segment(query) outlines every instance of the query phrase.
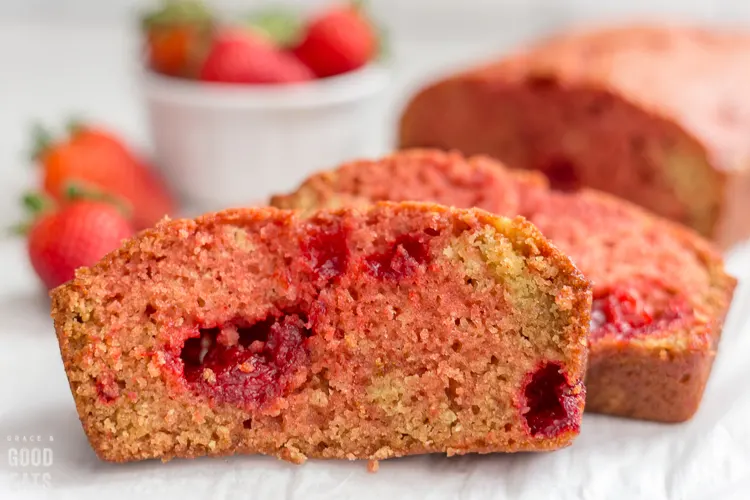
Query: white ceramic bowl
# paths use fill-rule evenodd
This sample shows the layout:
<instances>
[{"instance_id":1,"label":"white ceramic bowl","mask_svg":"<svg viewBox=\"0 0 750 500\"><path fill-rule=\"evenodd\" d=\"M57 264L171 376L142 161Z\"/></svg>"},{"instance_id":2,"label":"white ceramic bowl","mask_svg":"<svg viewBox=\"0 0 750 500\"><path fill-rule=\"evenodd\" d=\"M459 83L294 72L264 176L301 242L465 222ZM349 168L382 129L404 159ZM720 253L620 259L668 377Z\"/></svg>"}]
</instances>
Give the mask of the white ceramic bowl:
<instances>
[{"instance_id":1,"label":"white ceramic bowl","mask_svg":"<svg viewBox=\"0 0 750 500\"><path fill-rule=\"evenodd\" d=\"M377 127L378 96L386 87L388 80L385 68L370 66L349 74L305 83L278 86L266 85L238 86L185 81L147 73L143 74L143 85L156 160L167 180L191 207L204 211L261 203L271 194L291 190L309 174L367 154Z\"/></svg>"}]
</instances>

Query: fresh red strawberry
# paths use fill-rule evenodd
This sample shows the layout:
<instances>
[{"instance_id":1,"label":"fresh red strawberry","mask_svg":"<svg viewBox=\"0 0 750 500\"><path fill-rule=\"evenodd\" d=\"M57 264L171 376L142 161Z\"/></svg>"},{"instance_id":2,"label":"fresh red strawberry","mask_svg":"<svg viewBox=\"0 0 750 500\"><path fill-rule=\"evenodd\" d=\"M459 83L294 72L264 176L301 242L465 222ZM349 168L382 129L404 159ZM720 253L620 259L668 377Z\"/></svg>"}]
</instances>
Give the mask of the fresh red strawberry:
<instances>
[{"instance_id":1,"label":"fresh red strawberry","mask_svg":"<svg viewBox=\"0 0 750 500\"><path fill-rule=\"evenodd\" d=\"M229 83L287 83L304 81L312 79L313 75L309 69L292 55L276 48L266 39L246 30L232 29L223 32L217 35L200 72L200 79L205 81Z\"/></svg>"},{"instance_id":2,"label":"fresh red strawberry","mask_svg":"<svg viewBox=\"0 0 750 500\"><path fill-rule=\"evenodd\" d=\"M76 268L93 265L105 255L120 246L123 240L133 235L133 229L128 220L116 205L102 200L76 199L65 203L59 210L43 213L33 224L28 234L27 249L32 266L44 284L51 289L73 278ZM35 202L27 198L30 203Z\"/></svg>"},{"instance_id":3,"label":"fresh red strawberry","mask_svg":"<svg viewBox=\"0 0 750 500\"><path fill-rule=\"evenodd\" d=\"M34 156L43 166L43 186L46 192L59 201L70 185L75 184L105 192L122 199L132 213L134 226L138 229L149 227L166 215L174 213L175 203L160 179L146 163L135 155L120 139L105 131L87 126L75 126L71 131L70 137L61 141L55 142L40 128L37 132Z\"/></svg>"},{"instance_id":4,"label":"fresh red strawberry","mask_svg":"<svg viewBox=\"0 0 750 500\"><path fill-rule=\"evenodd\" d=\"M146 15L142 22L147 60L150 68L166 75L187 77L195 74L209 46L214 22L211 14L202 2L195 0L165 0L159 9Z\"/></svg>"},{"instance_id":5,"label":"fresh red strawberry","mask_svg":"<svg viewBox=\"0 0 750 500\"><path fill-rule=\"evenodd\" d=\"M319 77L326 77L345 73L359 68L367 64L376 54L378 47L378 39L375 28L361 10L351 5L343 7L339 6L322 14L310 23L301 42L294 50L297 57L309 67Z\"/></svg>"}]
</instances>

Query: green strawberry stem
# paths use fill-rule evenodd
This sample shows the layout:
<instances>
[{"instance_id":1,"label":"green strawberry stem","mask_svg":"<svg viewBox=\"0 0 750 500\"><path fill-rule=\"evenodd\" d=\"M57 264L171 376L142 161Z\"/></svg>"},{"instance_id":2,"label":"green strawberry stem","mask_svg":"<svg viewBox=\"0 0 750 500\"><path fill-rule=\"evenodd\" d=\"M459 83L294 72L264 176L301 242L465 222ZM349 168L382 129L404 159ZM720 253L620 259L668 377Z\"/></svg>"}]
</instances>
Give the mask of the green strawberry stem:
<instances>
[{"instance_id":1,"label":"green strawberry stem","mask_svg":"<svg viewBox=\"0 0 750 500\"><path fill-rule=\"evenodd\" d=\"M32 144L29 155L32 162L40 162L46 151L50 149L55 142L55 138L48 128L37 122L32 124L31 128ZM67 133L71 136L75 135L85 128L85 122L79 117L73 117L68 120L66 126Z\"/></svg>"},{"instance_id":2,"label":"green strawberry stem","mask_svg":"<svg viewBox=\"0 0 750 500\"><path fill-rule=\"evenodd\" d=\"M352 8L363 13L365 13L368 9L368 4L367 0L350 0L350 4Z\"/></svg>"},{"instance_id":3,"label":"green strawberry stem","mask_svg":"<svg viewBox=\"0 0 750 500\"><path fill-rule=\"evenodd\" d=\"M86 128L85 122L82 118L78 116L73 117L68 119L66 126L66 131L71 137L79 133Z\"/></svg>"},{"instance_id":4,"label":"green strawberry stem","mask_svg":"<svg viewBox=\"0 0 750 500\"><path fill-rule=\"evenodd\" d=\"M65 184L63 199L67 201L85 200L102 202L111 204L117 208L123 216L129 219L132 217L132 208L126 200L101 190L95 189L77 181L72 181Z\"/></svg>"},{"instance_id":5,"label":"green strawberry stem","mask_svg":"<svg viewBox=\"0 0 750 500\"><path fill-rule=\"evenodd\" d=\"M263 35L278 47L287 48L294 46L300 40L303 30L303 23L300 16L290 11L276 7L271 7L259 10L246 17L247 21L249 27Z\"/></svg>"},{"instance_id":6,"label":"green strawberry stem","mask_svg":"<svg viewBox=\"0 0 750 500\"><path fill-rule=\"evenodd\" d=\"M22 199L22 203L28 213L33 216L37 216L41 213L49 210L54 209L55 203L48 195L37 192L28 192L23 195Z\"/></svg>"},{"instance_id":7,"label":"green strawberry stem","mask_svg":"<svg viewBox=\"0 0 750 500\"><path fill-rule=\"evenodd\" d=\"M40 123L37 122L31 125L32 144L29 155L31 160L34 162L38 162L53 143L53 137L49 130Z\"/></svg>"},{"instance_id":8,"label":"green strawberry stem","mask_svg":"<svg viewBox=\"0 0 750 500\"><path fill-rule=\"evenodd\" d=\"M12 235L21 236L28 234L35 221L45 213L55 210L56 205L55 201L45 193L35 192L27 192L22 196L21 201L27 213L26 220L10 227L8 232Z\"/></svg>"},{"instance_id":9,"label":"green strawberry stem","mask_svg":"<svg viewBox=\"0 0 750 500\"><path fill-rule=\"evenodd\" d=\"M32 224L31 222L22 222L24 223L19 223L11 226L7 228L7 234L11 236L24 236L28 234L31 228Z\"/></svg>"},{"instance_id":10,"label":"green strawberry stem","mask_svg":"<svg viewBox=\"0 0 750 500\"><path fill-rule=\"evenodd\" d=\"M161 26L167 26L177 24L209 24L213 22L213 14L202 0L162 0L160 7L144 14L141 18L141 24L144 31Z\"/></svg>"}]
</instances>

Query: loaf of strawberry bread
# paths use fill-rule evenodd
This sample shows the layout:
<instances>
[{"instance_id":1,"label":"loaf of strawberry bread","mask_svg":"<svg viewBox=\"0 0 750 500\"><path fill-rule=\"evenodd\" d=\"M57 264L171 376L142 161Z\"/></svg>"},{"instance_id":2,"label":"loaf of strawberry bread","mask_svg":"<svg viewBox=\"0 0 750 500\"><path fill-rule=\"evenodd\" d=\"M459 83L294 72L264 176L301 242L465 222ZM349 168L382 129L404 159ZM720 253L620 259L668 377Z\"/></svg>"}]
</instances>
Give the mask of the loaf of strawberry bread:
<instances>
[{"instance_id":1,"label":"loaf of strawberry bread","mask_svg":"<svg viewBox=\"0 0 750 500\"><path fill-rule=\"evenodd\" d=\"M506 215L524 215L572 259L594 286L586 406L589 411L667 422L685 421L698 409L717 348L724 318L732 297L735 280L726 274L720 254L697 234L606 194L584 189L573 193L551 190L540 173L508 170L497 162L485 157L465 158L459 154L425 150L404 151L381 160L354 162L310 178L293 194L273 197L272 205L308 211L322 207L350 204L365 206L368 201L413 199L464 207L475 206Z\"/></svg>"},{"instance_id":2,"label":"loaf of strawberry bread","mask_svg":"<svg viewBox=\"0 0 750 500\"><path fill-rule=\"evenodd\" d=\"M591 289L578 270L527 221L506 219L480 210L457 210L434 205L382 203L360 211L348 209L316 212L303 219L292 212L268 208L231 210L188 220L165 221L132 239L91 268L79 270L75 279L52 292L52 314L70 387L86 434L100 458L111 461L251 453L270 454L299 463L307 457L382 459L410 454L550 450L568 445L578 433L585 395L586 336L590 319Z\"/></svg>"},{"instance_id":3,"label":"loaf of strawberry bread","mask_svg":"<svg viewBox=\"0 0 750 500\"><path fill-rule=\"evenodd\" d=\"M409 103L400 121L400 145L404 148L424 147L459 150L465 154L489 154L512 167L544 171L556 189L568 190L583 186L609 192L692 228L725 248L750 236L750 139L750 98L746 89L750 86L750 35L688 27L632 25L572 32L547 39L490 64L447 77L422 89Z\"/></svg>"}]
</instances>

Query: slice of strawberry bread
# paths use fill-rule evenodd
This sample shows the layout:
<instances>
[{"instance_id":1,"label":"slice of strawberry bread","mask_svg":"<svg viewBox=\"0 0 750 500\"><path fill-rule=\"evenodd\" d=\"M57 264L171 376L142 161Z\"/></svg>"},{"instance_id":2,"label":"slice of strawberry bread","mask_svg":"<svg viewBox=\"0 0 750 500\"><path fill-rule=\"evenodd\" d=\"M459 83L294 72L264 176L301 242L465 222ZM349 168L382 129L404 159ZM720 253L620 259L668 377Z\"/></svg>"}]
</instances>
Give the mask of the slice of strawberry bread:
<instances>
[{"instance_id":1,"label":"slice of strawberry bread","mask_svg":"<svg viewBox=\"0 0 750 500\"><path fill-rule=\"evenodd\" d=\"M690 418L699 407L736 281L725 273L720 254L699 236L668 221L653 216L634 205L601 193L586 190L570 193L549 190L543 176L530 172L506 170L501 164L483 157L465 158L459 154L413 149L376 161L358 161L309 178L294 194L273 197L272 205L308 210L354 200L363 205L366 200L429 200L462 207L475 206L508 215L524 215L572 259L594 286L586 408L591 411L666 422L682 421Z\"/></svg>"},{"instance_id":2,"label":"slice of strawberry bread","mask_svg":"<svg viewBox=\"0 0 750 500\"><path fill-rule=\"evenodd\" d=\"M232 210L189 220L166 221L131 240L90 269L80 269L75 279L52 292L52 312L68 379L85 432L100 458L112 461L250 453L269 454L300 463L307 457L380 459L428 452L462 453L556 449L569 444L578 433L584 402L583 384L591 298L590 286L570 261L526 221L505 219L480 210L451 209L435 205L382 203L363 210L320 211L303 218L291 212L269 208Z\"/></svg>"}]
</instances>

